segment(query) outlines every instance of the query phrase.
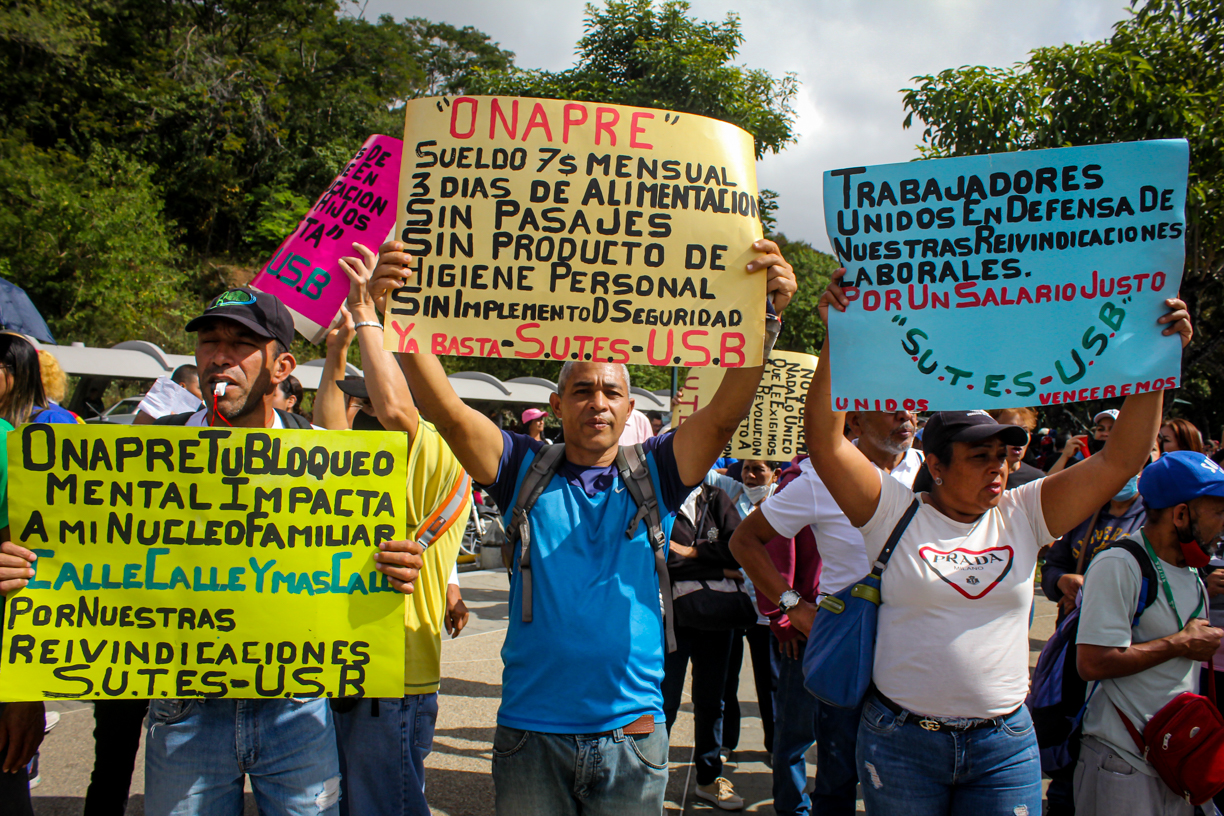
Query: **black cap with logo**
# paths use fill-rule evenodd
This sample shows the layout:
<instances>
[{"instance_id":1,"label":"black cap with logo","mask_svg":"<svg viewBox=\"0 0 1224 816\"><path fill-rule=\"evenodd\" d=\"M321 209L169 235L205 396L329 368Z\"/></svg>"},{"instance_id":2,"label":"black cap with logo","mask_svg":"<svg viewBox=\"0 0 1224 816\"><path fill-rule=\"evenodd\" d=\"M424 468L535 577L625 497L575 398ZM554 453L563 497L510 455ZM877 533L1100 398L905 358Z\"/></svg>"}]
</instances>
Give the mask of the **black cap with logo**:
<instances>
[{"instance_id":1,"label":"black cap with logo","mask_svg":"<svg viewBox=\"0 0 1224 816\"><path fill-rule=\"evenodd\" d=\"M274 295L245 287L241 287L225 291L213 299L203 313L189 322L186 327L187 332L198 332L206 321L217 318L231 320L241 324L262 337L278 340L286 349L291 345L294 335L293 319L287 307Z\"/></svg>"},{"instance_id":2,"label":"black cap with logo","mask_svg":"<svg viewBox=\"0 0 1224 816\"><path fill-rule=\"evenodd\" d=\"M973 443L997 436L1008 446L1024 446L1028 441L1028 432L1020 426L1000 424L985 411L978 410L970 411L942 411L932 413L923 431L923 449L928 452L939 451L953 442L962 442Z\"/></svg>"}]
</instances>

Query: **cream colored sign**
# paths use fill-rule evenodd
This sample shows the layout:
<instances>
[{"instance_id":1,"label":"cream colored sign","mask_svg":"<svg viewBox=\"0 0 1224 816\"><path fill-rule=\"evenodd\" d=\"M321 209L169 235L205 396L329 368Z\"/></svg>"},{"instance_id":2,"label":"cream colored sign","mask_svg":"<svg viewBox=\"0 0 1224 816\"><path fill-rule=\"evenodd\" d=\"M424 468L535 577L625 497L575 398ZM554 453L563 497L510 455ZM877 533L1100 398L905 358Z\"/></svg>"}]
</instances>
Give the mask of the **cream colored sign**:
<instances>
[{"instance_id":1,"label":"cream colored sign","mask_svg":"<svg viewBox=\"0 0 1224 816\"><path fill-rule=\"evenodd\" d=\"M761 238L752 136L731 124L691 114L596 103L504 97L421 98L407 103L397 233L415 259L415 277L388 301L387 348L397 351L536 360L585 360L664 365L739 367L761 365L766 275L746 272L754 241Z\"/></svg>"},{"instance_id":2,"label":"cream colored sign","mask_svg":"<svg viewBox=\"0 0 1224 816\"><path fill-rule=\"evenodd\" d=\"M818 357L797 352L773 351L769 358L749 415L739 427L724 452L725 456L783 461L807 454L803 431L804 401L818 362ZM689 373L682 386L679 397L673 408L672 427L678 427L686 419L714 398L723 376L721 370L694 370Z\"/></svg>"}]
</instances>

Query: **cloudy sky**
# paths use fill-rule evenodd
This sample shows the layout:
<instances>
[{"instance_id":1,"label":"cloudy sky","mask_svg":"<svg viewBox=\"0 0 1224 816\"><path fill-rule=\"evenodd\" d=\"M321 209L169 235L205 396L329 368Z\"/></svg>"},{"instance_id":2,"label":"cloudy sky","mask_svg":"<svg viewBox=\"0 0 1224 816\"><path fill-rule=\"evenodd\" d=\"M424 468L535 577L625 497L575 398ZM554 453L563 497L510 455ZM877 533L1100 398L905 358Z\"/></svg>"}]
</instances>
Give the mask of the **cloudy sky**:
<instances>
[{"instance_id":1,"label":"cloudy sky","mask_svg":"<svg viewBox=\"0 0 1224 816\"><path fill-rule=\"evenodd\" d=\"M769 155L758 166L758 185L780 192L780 230L793 239L802 238L827 251L821 199L821 173L839 167L912 160L921 130L904 130L900 89L911 86L910 78L968 64L1006 66L1022 60L1035 47L1104 39L1126 14L1126 0L806 0L692 0L693 13L703 19L722 20L729 11L740 15L745 39L739 62L778 75L794 71L802 84L796 101L798 140L779 155ZM489 34L501 47L515 52L518 66L560 71L573 65L575 44L582 34L583 1L570 0L369 0L364 13L369 20L385 13L396 17L419 16L460 26L471 25Z\"/></svg>"}]
</instances>

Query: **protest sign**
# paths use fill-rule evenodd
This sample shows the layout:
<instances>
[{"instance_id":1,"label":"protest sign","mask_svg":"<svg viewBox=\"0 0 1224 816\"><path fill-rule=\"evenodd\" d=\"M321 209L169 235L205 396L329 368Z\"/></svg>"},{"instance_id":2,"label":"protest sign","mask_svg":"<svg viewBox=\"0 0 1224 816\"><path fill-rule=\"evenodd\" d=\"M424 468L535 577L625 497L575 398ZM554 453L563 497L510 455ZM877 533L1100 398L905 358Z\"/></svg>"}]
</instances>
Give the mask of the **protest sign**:
<instances>
[{"instance_id":1,"label":"protest sign","mask_svg":"<svg viewBox=\"0 0 1224 816\"><path fill-rule=\"evenodd\" d=\"M407 103L397 234L416 259L415 275L388 303L387 349L466 356L600 361L668 365L737 367L759 365L765 321L765 275L747 273L752 241L761 238L752 136L734 125L694 115L616 105L503 97L413 100Z\"/></svg>"},{"instance_id":2,"label":"protest sign","mask_svg":"<svg viewBox=\"0 0 1224 816\"><path fill-rule=\"evenodd\" d=\"M1178 386L1182 346L1177 338L1163 337L1156 320L1167 311L1163 300L1177 296L1183 270L1188 147L1183 139L1022 152L835 170L824 174L825 222L853 301L845 313L832 312L829 326L833 402L836 410L962 409L1062 403L1109 398Z\"/></svg>"},{"instance_id":3,"label":"protest sign","mask_svg":"<svg viewBox=\"0 0 1224 816\"><path fill-rule=\"evenodd\" d=\"M374 567L379 542L405 537L407 436L401 433L331 432L324 441L312 432L146 426L137 433L126 427L30 424L8 434L10 523L15 538L37 554L36 575L25 589L7 596L0 664L0 700L75 698L401 696L404 677L404 609L402 597Z\"/></svg>"},{"instance_id":4,"label":"protest sign","mask_svg":"<svg viewBox=\"0 0 1224 816\"><path fill-rule=\"evenodd\" d=\"M349 291L349 279L337 262L341 257L358 257L352 243L359 242L377 252L396 222L395 207L403 142L392 137L375 135L368 139L352 160L318 199L295 230L281 245L252 283L253 287L278 296L294 314L295 329L313 342L319 342L336 316Z\"/></svg>"},{"instance_id":5,"label":"protest sign","mask_svg":"<svg viewBox=\"0 0 1224 816\"><path fill-rule=\"evenodd\" d=\"M774 350L770 355L748 417L741 424L724 450L724 456L775 461L788 461L798 455L807 455L803 430L803 408L808 389L818 362L818 357L802 353ZM722 380L723 370L711 369L692 369L683 383L678 400L673 408L672 427L678 427L690 416L713 399Z\"/></svg>"}]
</instances>

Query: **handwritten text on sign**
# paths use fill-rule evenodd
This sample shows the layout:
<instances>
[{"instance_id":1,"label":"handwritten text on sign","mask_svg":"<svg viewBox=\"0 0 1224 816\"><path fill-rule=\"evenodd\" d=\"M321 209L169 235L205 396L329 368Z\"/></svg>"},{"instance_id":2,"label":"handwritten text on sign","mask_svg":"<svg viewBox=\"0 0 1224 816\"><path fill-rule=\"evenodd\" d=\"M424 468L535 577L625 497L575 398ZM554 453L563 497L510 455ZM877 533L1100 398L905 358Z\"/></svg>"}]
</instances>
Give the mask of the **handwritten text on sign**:
<instances>
[{"instance_id":1,"label":"handwritten text on sign","mask_svg":"<svg viewBox=\"0 0 1224 816\"><path fill-rule=\"evenodd\" d=\"M136 435L127 427L27 425L9 435L11 530L38 555L37 574L26 589L7 597L0 699L196 697L399 696L403 688L404 613L402 598L373 567L378 543L404 537L407 436L389 433L328 433L326 443L315 432L147 427Z\"/></svg>"},{"instance_id":2,"label":"handwritten text on sign","mask_svg":"<svg viewBox=\"0 0 1224 816\"><path fill-rule=\"evenodd\" d=\"M770 355L748 417L742 422L724 451L725 456L785 462L798 455L807 455L803 430L803 408L807 392L818 362L818 357L801 353L774 350ZM699 409L712 401L722 379L723 371L716 369L691 370L681 388L679 400L673 409L672 426L677 427Z\"/></svg>"},{"instance_id":3,"label":"handwritten text on sign","mask_svg":"<svg viewBox=\"0 0 1224 816\"><path fill-rule=\"evenodd\" d=\"M309 339L331 324L349 291L349 280L337 262L341 257L357 257L352 243L359 242L376 251L395 223L395 200L403 142L392 137L372 135L311 208L293 233L284 241L253 283L256 288L278 296L295 314L295 326Z\"/></svg>"},{"instance_id":4,"label":"handwritten text on sign","mask_svg":"<svg viewBox=\"0 0 1224 816\"><path fill-rule=\"evenodd\" d=\"M830 323L833 398L837 410L956 409L1073 402L1176 387L1181 372L1178 339L1162 337L1156 320L1167 311L1163 300L1177 296L1183 269L1188 148L1183 139L991 155L826 171L824 193L827 228L853 301L845 313L833 313Z\"/></svg>"},{"instance_id":5,"label":"handwritten text on sign","mask_svg":"<svg viewBox=\"0 0 1224 816\"><path fill-rule=\"evenodd\" d=\"M733 125L694 115L613 105L500 97L413 100L407 104L404 159L400 180L399 236L418 260L415 278L389 303L388 349L453 355L733 367L759 365L764 327L765 276L746 273L753 241L761 237L752 137Z\"/></svg>"}]
</instances>

